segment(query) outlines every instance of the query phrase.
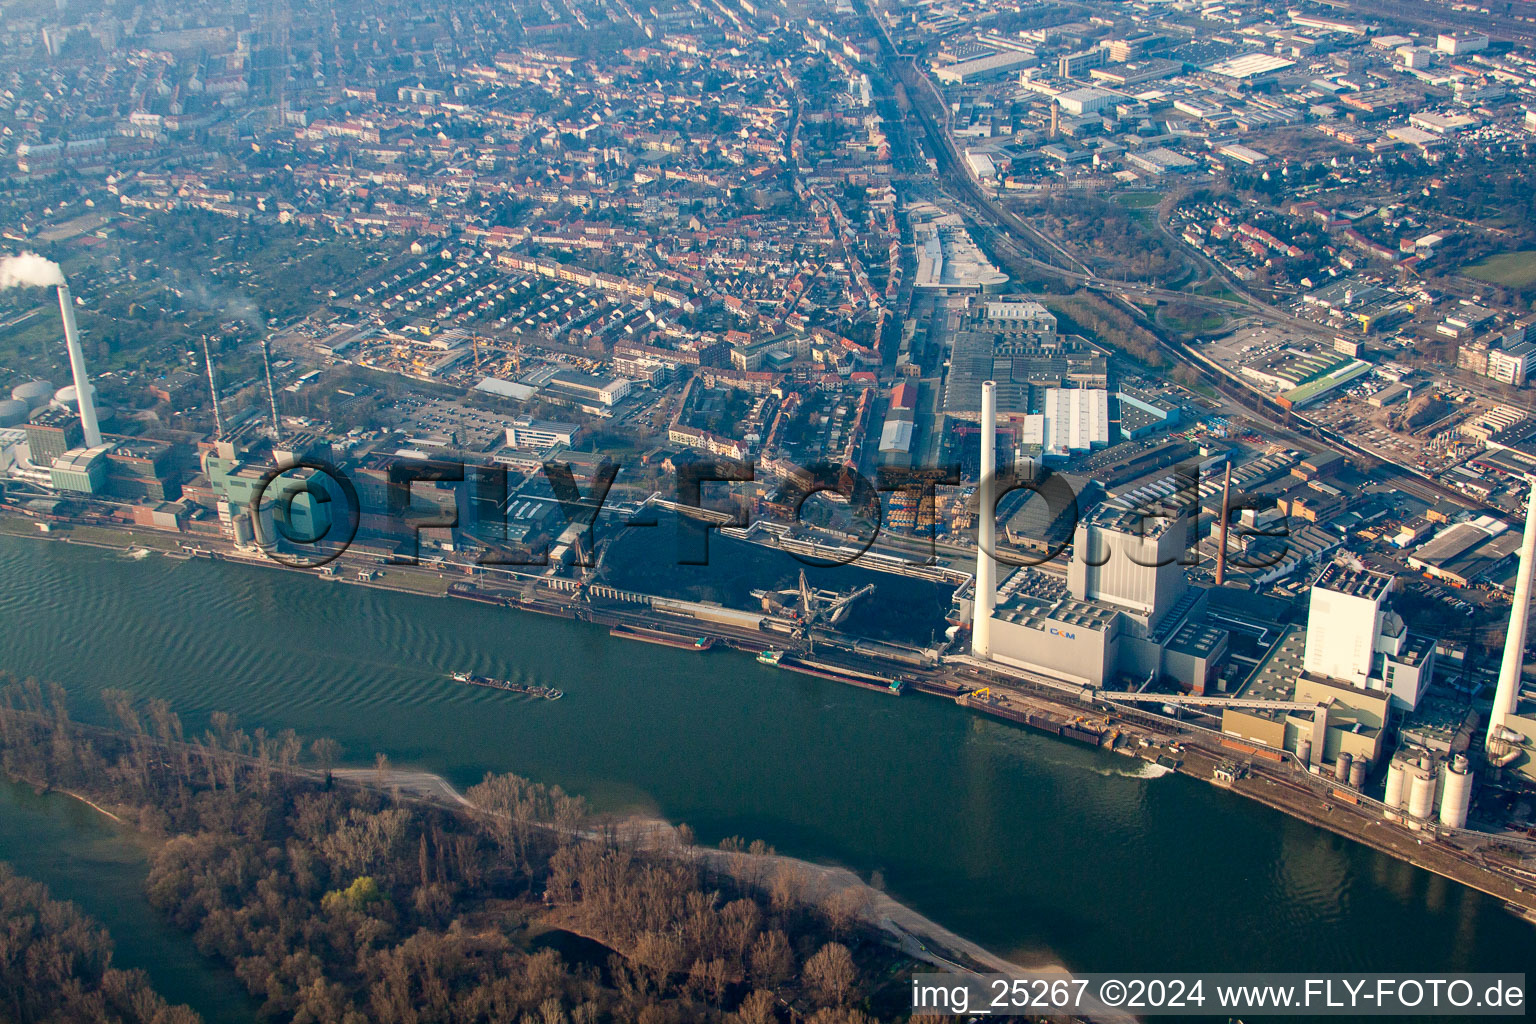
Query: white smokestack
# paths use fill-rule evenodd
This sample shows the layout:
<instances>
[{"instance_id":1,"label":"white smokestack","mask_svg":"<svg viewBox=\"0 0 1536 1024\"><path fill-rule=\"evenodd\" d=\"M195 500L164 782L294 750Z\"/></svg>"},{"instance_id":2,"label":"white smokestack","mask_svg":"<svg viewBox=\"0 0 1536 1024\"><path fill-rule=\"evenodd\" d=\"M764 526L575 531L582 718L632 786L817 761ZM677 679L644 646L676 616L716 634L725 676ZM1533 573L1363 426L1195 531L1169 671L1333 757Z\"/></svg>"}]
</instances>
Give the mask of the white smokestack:
<instances>
[{"instance_id":1,"label":"white smokestack","mask_svg":"<svg viewBox=\"0 0 1536 1024\"><path fill-rule=\"evenodd\" d=\"M71 292L66 284L58 283L57 290L73 378L79 403L80 418L86 447L94 447L103 443L98 425L92 392L82 349L79 340Z\"/></svg>"},{"instance_id":2,"label":"white smokestack","mask_svg":"<svg viewBox=\"0 0 1536 1024\"><path fill-rule=\"evenodd\" d=\"M0 259L0 290L18 287L55 287L57 291L85 441L88 448L99 445L101 440L91 388L78 335L71 294L59 265L31 251Z\"/></svg>"},{"instance_id":3,"label":"white smokestack","mask_svg":"<svg viewBox=\"0 0 1536 1024\"><path fill-rule=\"evenodd\" d=\"M263 336L261 344L265 369L266 383L268 388L274 439L281 442L282 438L281 424L280 420L272 375L269 341L267 337Z\"/></svg>"},{"instance_id":4,"label":"white smokestack","mask_svg":"<svg viewBox=\"0 0 1536 1024\"><path fill-rule=\"evenodd\" d=\"M1536 476L1532 476L1526 520L1511 614L1501 668L1489 722L1487 741L1490 745L1501 738L1507 716L1514 712L1522 671L1532 593L1533 571L1536 567Z\"/></svg>"},{"instance_id":5,"label":"white smokestack","mask_svg":"<svg viewBox=\"0 0 1536 1024\"><path fill-rule=\"evenodd\" d=\"M205 333L201 338L210 392L210 396L215 422L217 438L224 438L225 430L221 412L215 372L208 343L208 337Z\"/></svg>"},{"instance_id":6,"label":"white smokestack","mask_svg":"<svg viewBox=\"0 0 1536 1024\"><path fill-rule=\"evenodd\" d=\"M982 384L980 487L978 509L978 550L972 624L972 656L990 660L990 625L996 598L995 524L996 516L996 463L995 452L996 410L995 381L988 380Z\"/></svg>"}]
</instances>

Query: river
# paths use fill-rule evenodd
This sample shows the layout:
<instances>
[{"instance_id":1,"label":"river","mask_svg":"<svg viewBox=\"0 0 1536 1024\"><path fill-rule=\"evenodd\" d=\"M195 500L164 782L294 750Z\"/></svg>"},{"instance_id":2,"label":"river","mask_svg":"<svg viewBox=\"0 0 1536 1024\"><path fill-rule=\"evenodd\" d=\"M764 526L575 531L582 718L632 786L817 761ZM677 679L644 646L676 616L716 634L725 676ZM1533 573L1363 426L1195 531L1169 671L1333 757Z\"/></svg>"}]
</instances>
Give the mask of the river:
<instances>
[{"instance_id":1,"label":"river","mask_svg":"<svg viewBox=\"0 0 1536 1024\"><path fill-rule=\"evenodd\" d=\"M918 694L897 698L779 671L726 651L699 654L615 639L598 627L459 601L391 593L241 564L145 557L36 540L2 537L0 552L0 668L65 684L78 717L100 720L100 688L168 698L193 733L214 709L235 712L242 725L333 736L353 762L371 762L376 751L468 786L488 770L513 771L581 793L599 810L632 810L690 823L706 843L731 835L763 839L784 853L882 874L891 894L953 930L1017 961L1056 960L1075 970L1527 970L1533 933L1499 902L1222 790L1129 759L1038 736ZM453 684L446 676L459 668L563 688L568 696L554 703ZM94 914L98 900L87 877L63 885L43 877ZM91 837L60 827L47 840L67 848ZM14 844L18 818L2 815L0 841Z\"/></svg>"}]
</instances>

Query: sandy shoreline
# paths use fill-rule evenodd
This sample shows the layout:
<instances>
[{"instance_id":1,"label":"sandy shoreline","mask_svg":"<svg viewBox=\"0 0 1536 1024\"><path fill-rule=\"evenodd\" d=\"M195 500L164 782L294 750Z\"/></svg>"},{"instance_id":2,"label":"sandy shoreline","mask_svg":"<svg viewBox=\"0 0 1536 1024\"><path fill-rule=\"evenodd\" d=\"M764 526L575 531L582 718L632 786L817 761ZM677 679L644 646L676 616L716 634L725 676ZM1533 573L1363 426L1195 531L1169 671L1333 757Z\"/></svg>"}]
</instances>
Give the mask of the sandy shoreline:
<instances>
[{"instance_id":1,"label":"sandy shoreline","mask_svg":"<svg viewBox=\"0 0 1536 1024\"><path fill-rule=\"evenodd\" d=\"M849 869L771 853L753 853L685 845L675 824L653 817L629 816L610 819L600 829L584 828L577 833L587 839L613 834L644 849L686 858L750 886L760 886L782 872L795 874L801 897L814 904L843 889L859 888L864 898L863 922L887 934L892 945L915 960L930 964L939 971L1000 974L1016 978L1072 979L1071 972L1057 961L1023 965L1007 959L955 933L865 882ZM377 768L340 768L333 771L336 778L359 785L388 788L406 797L480 811L445 778L430 772L390 768L381 775ZM1088 1015L1093 1020L1123 1024L1137 1019L1132 1014L1102 1006Z\"/></svg>"}]
</instances>

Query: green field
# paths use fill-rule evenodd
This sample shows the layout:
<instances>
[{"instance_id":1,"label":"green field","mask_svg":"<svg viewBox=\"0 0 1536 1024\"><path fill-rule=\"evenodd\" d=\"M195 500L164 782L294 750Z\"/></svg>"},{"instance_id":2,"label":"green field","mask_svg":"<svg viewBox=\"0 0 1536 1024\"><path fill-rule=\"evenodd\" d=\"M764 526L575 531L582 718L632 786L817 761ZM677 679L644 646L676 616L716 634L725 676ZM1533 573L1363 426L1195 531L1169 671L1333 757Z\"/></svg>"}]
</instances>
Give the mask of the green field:
<instances>
[{"instance_id":1,"label":"green field","mask_svg":"<svg viewBox=\"0 0 1536 1024\"><path fill-rule=\"evenodd\" d=\"M1499 254L1488 257L1478 263L1466 267L1464 271L1468 276L1495 284L1522 289L1536 285L1536 251L1526 250Z\"/></svg>"},{"instance_id":2,"label":"green field","mask_svg":"<svg viewBox=\"0 0 1536 1024\"><path fill-rule=\"evenodd\" d=\"M1220 330L1225 324L1225 318L1220 312L1194 309L1184 316L1166 309L1160 312L1161 323L1177 332L1189 334L1208 334Z\"/></svg>"},{"instance_id":3,"label":"green field","mask_svg":"<svg viewBox=\"0 0 1536 1024\"><path fill-rule=\"evenodd\" d=\"M1135 210L1155 207L1161 200L1163 196L1161 192L1127 192L1115 194L1115 201L1126 208Z\"/></svg>"}]
</instances>

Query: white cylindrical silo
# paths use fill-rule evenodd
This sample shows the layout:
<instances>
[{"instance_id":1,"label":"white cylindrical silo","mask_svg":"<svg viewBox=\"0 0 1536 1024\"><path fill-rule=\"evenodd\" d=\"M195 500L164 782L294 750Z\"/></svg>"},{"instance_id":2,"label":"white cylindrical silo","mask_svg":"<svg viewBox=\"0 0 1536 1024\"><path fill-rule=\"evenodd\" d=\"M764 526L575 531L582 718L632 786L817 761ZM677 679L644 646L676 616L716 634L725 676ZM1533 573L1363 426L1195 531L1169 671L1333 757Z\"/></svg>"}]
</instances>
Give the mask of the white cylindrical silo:
<instances>
[{"instance_id":1,"label":"white cylindrical silo","mask_svg":"<svg viewBox=\"0 0 1536 1024\"><path fill-rule=\"evenodd\" d=\"M54 393L53 400L54 404L72 413L79 413L79 404L78 389L72 384L59 389ZM89 384L88 390L92 398L96 398L96 390L94 384Z\"/></svg>"},{"instance_id":2,"label":"white cylindrical silo","mask_svg":"<svg viewBox=\"0 0 1536 1024\"><path fill-rule=\"evenodd\" d=\"M1437 778L1432 768L1421 764L1413 767L1408 773L1409 793L1408 814L1410 818L1410 827L1417 829L1421 827L1421 823L1432 818L1434 813Z\"/></svg>"},{"instance_id":3,"label":"white cylindrical silo","mask_svg":"<svg viewBox=\"0 0 1536 1024\"><path fill-rule=\"evenodd\" d=\"M1466 828L1472 789L1473 774L1464 755L1457 755L1452 764L1446 766L1443 773L1439 815L1441 823L1452 828Z\"/></svg>"},{"instance_id":4,"label":"white cylindrical silo","mask_svg":"<svg viewBox=\"0 0 1536 1024\"><path fill-rule=\"evenodd\" d=\"M1386 789L1384 799L1387 810L1386 817L1396 820L1397 816L1395 812L1402 809L1404 801L1405 775L1402 763L1399 759L1394 758L1389 764L1386 780Z\"/></svg>"},{"instance_id":5,"label":"white cylindrical silo","mask_svg":"<svg viewBox=\"0 0 1536 1024\"><path fill-rule=\"evenodd\" d=\"M11 390L11 399L25 402L32 411L40 407L48 404L55 390L51 382L43 379L36 379L19 384Z\"/></svg>"}]
</instances>

